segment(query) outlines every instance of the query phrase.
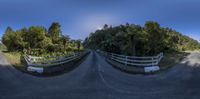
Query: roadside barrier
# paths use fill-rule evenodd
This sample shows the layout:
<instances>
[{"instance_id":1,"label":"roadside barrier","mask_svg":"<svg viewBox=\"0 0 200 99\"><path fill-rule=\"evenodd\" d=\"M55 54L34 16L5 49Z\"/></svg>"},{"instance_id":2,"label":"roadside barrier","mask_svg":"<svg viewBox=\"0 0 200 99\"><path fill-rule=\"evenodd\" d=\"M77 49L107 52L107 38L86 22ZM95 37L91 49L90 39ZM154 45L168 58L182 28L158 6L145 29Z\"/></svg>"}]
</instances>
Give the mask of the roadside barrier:
<instances>
[{"instance_id":1,"label":"roadside barrier","mask_svg":"<svg viewBox=\"0 0 200 99\"><path fill-rule=\"evenodd\" d=\"M28 67L27 66L27 71L34 72L43 73L45 68L48 68L61 65L72 61L76 59L80 58L88 53L88 51L84 51L86 52L80 52L65 56L51 56L41 57L31 56L26 54L25 53L24 58L26 62Z\"/></svg>"},{"instance_id":2,"label":"roadside barrier","mask_svg":"<svg viewBox=\"0 0 200 99\"><path fill-rule=\"evenodd\" d=\"M144 71L147 72L152 72L160 70L159 66L158 65L160 61L163 57L163 53L161 53L155 56L139 57L135 56L131 56L121 55L113 53L110 53L102 51L97 51L107 57L109 59L117 62L122 64L126 66L132 66L144 68Z\"/></svg>"}]
</instances>

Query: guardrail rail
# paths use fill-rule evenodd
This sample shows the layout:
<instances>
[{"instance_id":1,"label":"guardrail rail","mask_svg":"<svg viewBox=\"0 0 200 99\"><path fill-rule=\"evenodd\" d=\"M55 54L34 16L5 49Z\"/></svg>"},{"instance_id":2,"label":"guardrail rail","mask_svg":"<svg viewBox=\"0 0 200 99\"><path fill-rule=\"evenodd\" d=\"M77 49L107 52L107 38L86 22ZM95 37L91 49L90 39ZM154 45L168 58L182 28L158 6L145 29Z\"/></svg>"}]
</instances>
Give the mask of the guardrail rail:
<instances>
[{"instance_id":1,"label":"guardrail rail","mask_svg":"<svg viewBox=\"0 0 200 99\"><path fill-rule=\"evenodd\" d=\"M159 71L158 70L160 69L158 65L160 61L163 57L163 53L161 53L155 56L149 56L145 57L131 56L121 55L113 53L106 52L102 51L97 51L107 57L109 59L120 63L125 65L132 66L143 67L145 72Z\"/></svg>"},{"instance_id":2,"label":"guardrail rail","mask_svg":"<svg viewBox=\"0 0 200 99\"><path fill-rule=\"evenodd\" d=\"M59 65L69 62L81 57L82 56L83 56L89 52L86 51L84 52L80 52L64 56L49 56L41 57L33 56L25 54L24 57L24 58L26 62L28 67L27 66L27 71L42 73L44 72L44 68L46 68Z\"/></svg>"}]
</instances>

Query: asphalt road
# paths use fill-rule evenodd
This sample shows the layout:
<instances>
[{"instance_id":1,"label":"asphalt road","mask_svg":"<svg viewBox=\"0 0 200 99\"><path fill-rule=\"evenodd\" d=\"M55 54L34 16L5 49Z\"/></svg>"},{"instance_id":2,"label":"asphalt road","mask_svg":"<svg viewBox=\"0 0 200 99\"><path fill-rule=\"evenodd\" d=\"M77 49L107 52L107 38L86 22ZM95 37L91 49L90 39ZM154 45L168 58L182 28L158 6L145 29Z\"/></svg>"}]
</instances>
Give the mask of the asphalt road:
<instances>
[{"instance_id":1,"label":"asphalt road","mask_svg":"<svg viewBox=\"0 0 200 99\"><path fill-rule=\"evenodd\" d=\"M139 75L128 74L120 71L114 68L109 64L105 60L102 56L94 52L91 52L83 63L71 72L62 75L51 77L38 77L22 73L13 68L5 59L1 52L0 57L0 99L200 99L200 53L196 52L192 53L184 59L181 63L166 71L153 75Z\"/></svg>"}]
</instances>

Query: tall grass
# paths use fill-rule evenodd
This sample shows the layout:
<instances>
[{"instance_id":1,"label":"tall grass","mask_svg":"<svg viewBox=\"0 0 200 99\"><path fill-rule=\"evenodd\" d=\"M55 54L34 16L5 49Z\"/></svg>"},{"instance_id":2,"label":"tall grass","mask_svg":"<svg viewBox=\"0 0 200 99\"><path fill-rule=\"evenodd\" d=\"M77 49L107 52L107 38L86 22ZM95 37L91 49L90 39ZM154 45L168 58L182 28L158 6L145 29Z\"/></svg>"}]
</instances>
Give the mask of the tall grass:
<instances>
[{"instance_id":1,"label":"tall grass","mask_svg":"<svg viewBox=\"0 0 200 99\"><path fill-rule=\"evenodd\" d=\"M21 61L22 55L20 52L4 52L4 55L9 63L13 65L14 67L23 71L27 70L26 69L26 68L25 64Z\"/></svg>"}]
</instances>

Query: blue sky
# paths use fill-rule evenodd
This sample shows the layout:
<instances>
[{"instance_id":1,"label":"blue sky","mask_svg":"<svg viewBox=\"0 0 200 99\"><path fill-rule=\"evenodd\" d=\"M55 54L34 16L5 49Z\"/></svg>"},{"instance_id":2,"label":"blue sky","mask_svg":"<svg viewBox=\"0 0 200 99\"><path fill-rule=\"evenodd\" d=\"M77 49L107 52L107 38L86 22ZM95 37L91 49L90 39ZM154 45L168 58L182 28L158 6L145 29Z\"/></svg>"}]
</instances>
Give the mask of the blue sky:
<instances>
[{"instance_id":1,"label":"blue sky","mask_svg":"<svg viewBox=\"0 0 200 99\"><path fill-rule=\"evenodd\" d=\"M62 30L63 34L69 35L72 39L83 39L88 36L90 32L94 31L99 28L101 28L104 24L115 25L123 24L127 22L132 23L143 25L146 21L151 20L159 22L161 26L166 27L170 27L191 37L200 41L200 0L0 0L0 30L1 36L5 30L7 26L11 26L14 29L19 29L23 27L28 27L32 25L41 25L47 28L51 25L51 23L55 21L59 22L62 26Z\"/></svg>"}]
</instances>

